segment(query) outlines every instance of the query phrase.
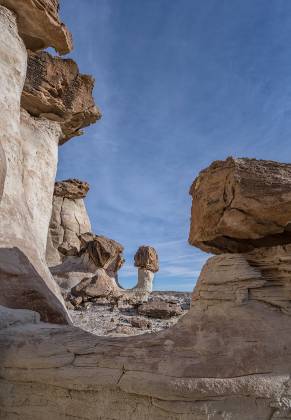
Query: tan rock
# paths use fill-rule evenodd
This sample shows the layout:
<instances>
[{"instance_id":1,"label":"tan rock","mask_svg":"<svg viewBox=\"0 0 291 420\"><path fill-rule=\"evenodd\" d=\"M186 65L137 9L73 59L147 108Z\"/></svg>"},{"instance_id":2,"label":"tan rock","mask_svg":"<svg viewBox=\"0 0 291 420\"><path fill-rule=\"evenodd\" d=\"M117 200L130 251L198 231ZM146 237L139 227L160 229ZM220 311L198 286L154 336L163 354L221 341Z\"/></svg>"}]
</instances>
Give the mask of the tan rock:
<instances>
[{"instance_id":1,"label":"tan rock","mask_svg":"<svg viewBox=\"0 0 291 420\"><path fill-rule=\"evenodd\" d=\"M41 116L53 121L57 121L61 124L63 135L59 143L62 144L73 136L77 136L83 133L81 129L95 122L101 118L101 113L95 105L92 93L94 81L91 76L80 74L77 64L72 59L62 59L58 57L54 57L46 52L29 52L27 72L26 78L21 100L22 106L31 114L35 116Z\"/></svg>"},{"instance_id":2,"label":"tan rock","mask_svg":"<svg viewBox=\"0 0 291 420\"><path fill-rule=\"evenodd\" d=\"M89 185L87 182L78 180L79 179L69 179L67 180L55 182L54 191L54 195L60 197L62 197L74 200L75 199L81 198L85 198L89 190Z\"/></svg>"},{"instance_id":3,"label":"tan rock","mask_svg":"<svg viewBox=\"0 0 291 420\"><path fill-rule=\"evenodd\" d=\"M157 272L159 269L159 265L158 256L156 251L153 247L149 246L140 246L136 253L134 257L135 266L141 268L152 271L153 272Z\"/></svg>"},{"instance_id":4,"label":"tan rock","mask_svg":"<svg viewBox=\"0 0 291 420\"><path fill-rule=\"evenodd\" d=\"M143 304L138 307L138 313L141 315L153 318L157 318L166 319L170 318L173 316L177 316L182 314L182 310L179 304L171 303L160 301L151 301L153 302L148 302Z\"/></svg>"},{"instance_id":5,"label":"tan rock","mask_svg":"<svg viewBox=\"0 0 291 420\"><path fill-rule=\"evenodd\" d=\"M89 278L84 278L80 283L73 287L71 291L74 296L90 297L91 298L100 297L104 297L108 298L114 295L120 294L119 289L113 279L107 275L104 269L98 269L96 273L93 277Z\"/></svg>"},{"instance_id":6,"label":"tan rock","mask_svg":"<svg viewBox=\"0 0 291 420\"><path fill-rule=\"evenodd\" d=\"M192 198L191 226L189 237L189 243L205 251L214 253L231 252L246 252L259 247L278 245L291 242L291 165L270 161L243 158L239 159L229 158L225 161L217 161L211 164L209 168L202 171L193 183L190 190Z\"/></svg>"},{"instance_id":7,"label":"tan rock","mask_svg":"<svg viewBox=\"0 0 291 420\"><path fill-rule=\"evenodd\" d=\"M4 6L16 13L19 33L28 49L35 51L49 47L53 47L61 54L65 54L71 51L73 47L72 42L72 37L66 26L61 22L58 14L59 10L59 0L0 0L0 5Z\"/></svg>"}]
</instances>

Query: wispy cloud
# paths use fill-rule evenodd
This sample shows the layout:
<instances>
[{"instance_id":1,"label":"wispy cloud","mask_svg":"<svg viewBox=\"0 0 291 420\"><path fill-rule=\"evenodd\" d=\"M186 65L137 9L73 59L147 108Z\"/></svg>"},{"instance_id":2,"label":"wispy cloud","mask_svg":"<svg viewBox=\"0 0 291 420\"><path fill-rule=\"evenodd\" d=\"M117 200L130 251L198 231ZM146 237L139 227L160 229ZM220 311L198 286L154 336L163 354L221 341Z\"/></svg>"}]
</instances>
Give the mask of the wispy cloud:
<instances>
[{"instance_id":1,"label":"wispy cloud","mask_svg":"<svg viewBox=\"0 0 291 420\"><path fill-rule=\"evenodd\" d=\"M170 7L165 7L165 0L107 0L91 1L88 8L78 0L62 1L62 17L74 34L75 48L73 55L83 72L90 73L96 78L95 98L103 113L102 121L86 129L86 136L71 140L60 148L59 178L77 177L88 180L91 186L86 202L94 231L116 239L125 245L127 263L119 275L127 284L134 283L137 274L133 266L133 254L142 243L156 246L160 257L161 271L156 275L155 288L186 288L191 291L207 255L187 245L190 211L189 188L195 176L212 161L232 155L284 160L291 154L291 97L290 47L291 2L267 1L235 0L231 2L187 0L172 2Z\"/></svg>"}]
</instances>

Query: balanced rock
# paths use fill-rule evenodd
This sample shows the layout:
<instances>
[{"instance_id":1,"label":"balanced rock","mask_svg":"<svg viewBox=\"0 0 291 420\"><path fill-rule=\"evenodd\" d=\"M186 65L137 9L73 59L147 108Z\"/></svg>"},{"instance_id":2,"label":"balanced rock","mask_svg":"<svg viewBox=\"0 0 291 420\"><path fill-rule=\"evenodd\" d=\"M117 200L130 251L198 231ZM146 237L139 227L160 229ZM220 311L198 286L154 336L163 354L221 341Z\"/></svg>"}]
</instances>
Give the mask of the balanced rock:
<instances>
[{"instance_id":1,"label":"balanced rock","mask_svg":"<svg viewBox=\"0 0 291 420\"><path fill-rule=\"evenodd\" d=\"M26 79L22 95L21 104L31 115L44 117L51 120L60 122L62 129L63 135L59 143L62 144L73 136L77 136L83 133L81 129L95 122L101 118L101 113L95 105L92 95L94 80L91 76L80 74L77 64L72 59L62 59L58 57L54 57L46 52L29 52L27 72Z\"/></svg>"},{"instance_id":2,"label":"balanced rock","mask_svg":"<svg viewBox=\"0 0 291 420\"><path fill-rule=\"evenodd\" d=\"M219 253L226 252L246 252L256 248L291 243L291 165L270 161L243 158L237 159L231 157L223 161L215 161L206 169L202 171L192 184L190 191L192 198L191 224L189 238L189 243L207 252Z\"/></svg>"},{"instance_id":3,"label":"balanced rock","mask_svg":"<svg viewBox=\"0 0 291 420\"><path fill-rule=\"evenodd\" d=\"M156 251L153 247L149 246L140 246L136 253L134 257L134 262L136 267L145 269L153 272L157 272L159 269L159 265L158 256Z\"/></svg>"}]
</instances>

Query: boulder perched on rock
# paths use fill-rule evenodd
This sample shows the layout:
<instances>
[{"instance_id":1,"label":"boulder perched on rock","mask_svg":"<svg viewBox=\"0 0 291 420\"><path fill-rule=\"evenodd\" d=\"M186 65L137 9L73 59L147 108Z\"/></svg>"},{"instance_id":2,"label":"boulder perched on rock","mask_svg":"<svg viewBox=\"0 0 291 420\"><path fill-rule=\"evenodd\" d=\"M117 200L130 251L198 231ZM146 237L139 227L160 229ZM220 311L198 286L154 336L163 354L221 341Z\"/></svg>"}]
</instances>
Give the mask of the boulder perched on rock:
<instances>
[{"instance_id":1,"label":"boulder perched on rock","mask_svg":"<svg viewBox=\"0 0 291 420\"><path fill-rule=\"evenodd\" d=\"M237 159L231 157L224 161L215 161L206 169L202 171L192 184L190 191L192 198L191 224L189 238L189 243L205 251L214 253L231 252L246 252L255 248L273 246L278 244L291 243L291 165L270 161L243 158Z\"/></svg>"},{"instance_id":2,"label":"boulder perched on rock","mask_svg":"<svg viewBox=\"0 0 291 420\"><path fill-rule=\"evenodd\" d=\"M141 315L146 316L152 318L156 318L167 319L173 317L171 316L176 316L181 315L183 311L182 310L180 306L180 305L173 303L173 304L161 301L151 301L153 302L148 302L143 304L138 307L138 313Z\"/></svg>"},{"instance_id":3,"label":"boulder perched on rock","mask_svg":"<svg viewBox=\"0 0 291 420\"><path fill-rule=\"evenodd\" d=\"M18 30L20 35L24 41L27 48L34 51L47 48L48 47L53 47L61 54L69 53L73 49L72 37L68 29L60 20L58 15L59 9L59 0L0 0L0 4L15 12L17 16Z\"/></svg>"},{"instance_id":4,"label":"boulder perched on rock","mask_svg":"<svg viewBox=\"0 0 291 420\"><path fill-rule=\"evenodd\" d=\"M54 195L60 197L68 198L73 200L76 199L81 198L85 198L89 190L89 185L87 182L76 179L68 179L63 181L55 182L54 191Z\"/></svg>"},{"instance_id":5,"label":"boulder perched on rock","mask_svg":"<svg viewBox=\"0 0 291 420\"><path fill-rule=\"evenodd\" d=\"M159 265L158 256L156 251L153 247L149 246L140 246L136 253L134 257L134 262L136 267L145 269L153 272L157 272L159 269Z\"/></svg>"},{"instance_id":6,"label":"boulder perched on rock","mask_svg":"<svg viewBox=\"0 0 291 420\"><path fill-rule=\"evenodd\" d=\"M80 135L83 133L81 129L95 122L101 118L101 113L95 105L92 95L94 80L91 76L80 74L77 64L72 59L62 59L58 57L54 57L46 52L29 52L27 72L26 79L22 95L21 104L31 115L44 117L50 120L57 121L61 124L63 135L60 141L60 145L74 136Z\"/></svg>"},{"instance_id":7,"label":"boulder perched on rock","mask_svg":"<svg viewBox=\"0 0 291 420\"><path fill-rule=\"evenodd\" d=\"M103 236L95 235L93 240L89 241L86 245L81 252L87 254L91 262L93 262L96 268L102 268L107 269L114 261L118 260L117 265L119 269L124 260L121 256L124 248L121 244L114 240Z\"/></svg>"}]
</instances>

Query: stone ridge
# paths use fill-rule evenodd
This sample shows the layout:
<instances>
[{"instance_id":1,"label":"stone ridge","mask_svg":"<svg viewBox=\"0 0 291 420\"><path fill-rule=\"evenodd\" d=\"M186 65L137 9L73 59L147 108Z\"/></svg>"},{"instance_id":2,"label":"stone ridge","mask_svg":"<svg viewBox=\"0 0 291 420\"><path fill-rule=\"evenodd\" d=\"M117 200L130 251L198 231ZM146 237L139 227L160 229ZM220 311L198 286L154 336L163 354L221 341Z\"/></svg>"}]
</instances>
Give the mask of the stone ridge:
<instances>
[{"instance_id":1,"label":"stone ridge","mask_svg":"<svg viewBox=\"0 0 291 420\"><path fill-rule=\"evenodd\" d=\"M189 238L189 243L207 252L217 253L228 252L248 252L256 248L272 246L291 243L291 227L290 223L291 217L291 164L285 164L271 161L243 158L235 159L231 157L223 161L215 161L206 169L200 172L199 176L195 179L190 189L190 194L192 198L191 223Z\"/></svg>"},{"instance_id":2,"label":"stone ridge","mask_svg":"<svg viewBox=\"0 0 291 420\"><path fill-rule=\"evenodd\" d=\"M34 51L47 48L52 47L61 54L68 54L73 48L72 38L71 34L65 25L60 20L58 15L59 9L59 0L0 0L0 4L15 12L17 16L18 30L27 48Z\"/></svg>"},{"instance_id":3,"label":"stone ridge","mask_svg":"<svg viewBox=\"0 0 291 420\"><path fill-rule=\"evenodd\" d=\"M89 190L89 185L86 181L82 181L74 178L75 179L69 179L55 182L54 190L54 194L55 196L67 198L72 199L85 198Z\"/></svg>"},{"instance_id":4,"label":"stone ridge","mask_svg":"<svg viewBox=\"0 0 291 420\"><path fill-rule=\"evenodd\" d=\"M63 135L59 142L61 144L73 137L84 133L81 129L95 122L101 118L101 114L99 110L95 105L92 94L94 85L94 78L88 75L80 74L77 64L72 59L65 59L51 56L48 52L28 52L28 58L27 73L21 100L21 104L32 116L42 117L59 122L61 126Z\"/></svg>"}]
</instances>

